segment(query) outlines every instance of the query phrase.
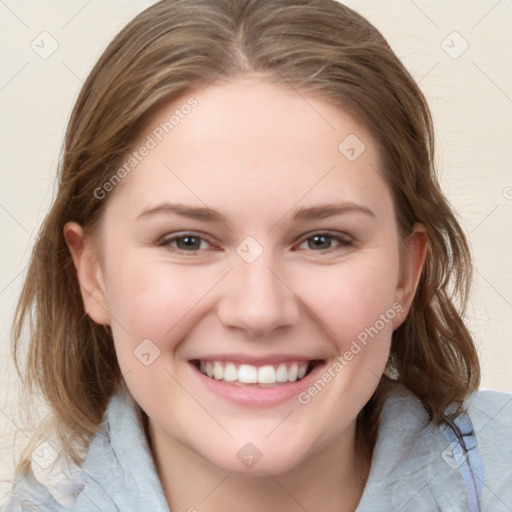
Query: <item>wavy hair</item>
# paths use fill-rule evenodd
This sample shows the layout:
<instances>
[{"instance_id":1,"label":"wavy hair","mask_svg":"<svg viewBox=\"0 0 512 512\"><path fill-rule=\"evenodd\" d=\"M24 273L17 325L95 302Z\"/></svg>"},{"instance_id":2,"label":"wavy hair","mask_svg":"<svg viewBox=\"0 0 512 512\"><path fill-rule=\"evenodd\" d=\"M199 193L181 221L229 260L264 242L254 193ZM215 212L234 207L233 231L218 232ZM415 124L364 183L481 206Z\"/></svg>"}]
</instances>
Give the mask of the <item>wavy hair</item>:
<instances>
[{"instance_id":1,"label":"wavy hair","mask_svg":"<svg viewBox=\"0 0 512 512\"><path fill-rule=\"evenodd\" d=\"M304 93L316 94L357 118L373 134L382 155L384 177L390 187L401 237L406 238L417 221L426 227L428 239L427 256L410 312L401 326L393 333L388 367L375 392L358 416L358 428L370 450L375 442L381 405L390 382L401 382L423 402L433 423L447 422L462 410L465 397L479 386L480 375L479 364L472 338L462 319L470 287L472 266L466 237L439 186L435 168L433 124L427 102L421 90L379 31L359 14L334 0L162 0L137 15L110 43L84 83L69 120L58 171L58 190L54 203L40 229L12 325L14 359L29 392L39 391L51 408L53 421L67 454L80 464L79 446L86 449L102 418L108 401L122 379L114 348L110 327L96 324L86 315L73 262L62 233L65 223L75 221L93 235L109 198L99 200L93 192L111 178L134 143L146 119L155 109L187 91L215 81L230 81L243 74L259 73L270 82L287 84ZM20 371L20 350L25 323L30 331L26 367ZM444 411L453 401L460 406L449 418ZM28 466L28 456L18 466L23 472Z\"/></svg>"}]
</instances>

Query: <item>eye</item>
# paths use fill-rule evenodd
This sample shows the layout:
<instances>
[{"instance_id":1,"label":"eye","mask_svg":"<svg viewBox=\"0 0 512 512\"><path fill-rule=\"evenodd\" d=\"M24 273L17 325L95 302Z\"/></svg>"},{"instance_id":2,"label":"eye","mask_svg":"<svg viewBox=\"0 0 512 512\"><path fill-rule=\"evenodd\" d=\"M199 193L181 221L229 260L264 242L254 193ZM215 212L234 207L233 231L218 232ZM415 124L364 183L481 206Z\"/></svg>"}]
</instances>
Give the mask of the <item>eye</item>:
<instances>
[{"instance_id":1,"label":"eye","mask_svg":"<svg viewBox=\"0 0 512 512\"><path fill-rule=\"evenodd\" d=\"M208 249L212 244L202 236L196 233L188 232L164 237L157 244L157 246L170 248L172 250L187 252L198 252L201 250Z\"/></svg>"},{"instance_id":2,"label":"eye","mask_svg":"<svg viewBox=\"0 0 512 512\"><path fill-rule=\"evenodd\" d=\"M307 248L316 252L330 252L343 249L353 245L353 240L345 234L325 232L319 232L308 235L299 246L299 250L301 245L307 244ZM334 240L335 245L332 244Z\"/></svg>"}]
</instances>

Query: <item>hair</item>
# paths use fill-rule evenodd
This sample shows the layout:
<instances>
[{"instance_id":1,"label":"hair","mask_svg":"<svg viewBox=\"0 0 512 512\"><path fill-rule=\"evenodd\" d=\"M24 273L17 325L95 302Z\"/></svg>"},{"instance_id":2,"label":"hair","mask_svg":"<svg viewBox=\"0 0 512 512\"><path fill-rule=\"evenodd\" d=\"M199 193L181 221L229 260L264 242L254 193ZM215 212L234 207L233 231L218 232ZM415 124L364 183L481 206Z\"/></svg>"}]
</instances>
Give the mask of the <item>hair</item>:
<instances>
[{"instance_id":1,"label":"hair","mask_svg":"<svg viewBox=\"0 0 512 512\"><path fill-rule=\"evenodd\" d=\"M287 84L302 93L318 95L353 116L367 128L379 146L383 176L391 190L400 237L405 240L417 222L425 226L428 239L427 255L410 312L400 327L393 332L388 366L375 392L358 416L358 429L371 451L375 441L382 402L390 383L400 382L420 399L434 424L449 423L461 412L466 398L480 383L479 361L472 339L463 319L471 284L471 260L466 237L439 186L434 160L433 121L423 93L378 30L359 14L334 0L161 0L135 17L110 43L84 83L69 120L59 167L57 196L40 229L15 314L13 328L13 351L17 369L24 379L26 392L39 392L47 402L65 453L80 463L79 447L87 447L104 415L108 401L122 380L110 327L96 324L85 312L76 271L62 232L66 222L78 222L89 235L95 232L109 197L99 201L94 192L111 178L133 146L149 114L174 98L215 81L229 81L246 74L258 74L273 84ZM22 335L26 323L31 334L23 373L19 366ZM18 467L25 472L30 458L24 457ZM449 416L447 406L460 404Z\"/></svg>"}]
</instances>

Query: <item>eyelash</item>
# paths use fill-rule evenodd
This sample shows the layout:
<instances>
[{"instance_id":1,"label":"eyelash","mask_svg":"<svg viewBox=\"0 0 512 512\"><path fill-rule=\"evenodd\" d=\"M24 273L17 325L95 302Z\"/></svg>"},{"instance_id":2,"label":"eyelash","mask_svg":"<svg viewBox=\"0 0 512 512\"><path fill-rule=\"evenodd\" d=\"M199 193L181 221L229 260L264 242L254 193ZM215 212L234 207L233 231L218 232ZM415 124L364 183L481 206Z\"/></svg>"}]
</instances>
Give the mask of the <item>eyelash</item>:
<instances>
[{"instance_id":1,"label":"eyelash","mask_svg":"<svg viewBox=\"0 0 512 512\"><path fill-rule=\"evenodd\" d=\"M185 250L173 247L170 245L180 239L188 238L192 238L207 242L211 245L213 245L208 239L198 233L192 232L186 232L184 233L162 238L157 245L160 247L166 247L175 252L191 254L192 253L198 253L202 250ZM311 239L318 237L324 237L329 238L339 243L338 249L353 246L354 242L351 238L343 234L326 231L321 231L317 232L314 232L303 238L299 245L301 245ZM337 250L336 246L325 249L316 251L310 248L313 252L330 253Z\"/></svg>"}]
</instances>

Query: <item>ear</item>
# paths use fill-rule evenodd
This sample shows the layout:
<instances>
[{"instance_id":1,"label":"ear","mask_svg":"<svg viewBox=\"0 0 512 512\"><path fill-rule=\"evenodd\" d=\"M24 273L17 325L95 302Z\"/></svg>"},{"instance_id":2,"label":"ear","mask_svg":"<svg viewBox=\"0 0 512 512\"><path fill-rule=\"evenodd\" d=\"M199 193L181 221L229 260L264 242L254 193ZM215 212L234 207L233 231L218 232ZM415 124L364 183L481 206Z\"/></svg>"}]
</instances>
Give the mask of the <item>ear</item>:
<instances>
[{"instance_id":1,"label":"ear","mask_svg":"<svg viewBox=\"0 0 512 512\"><path fill-rule=\"evenodd\" d=\"M110 325L110 316L106 296L103 275L95 245L92 240L84 236L83 228L78 224L74 222L69 222L64 227L63 233L68 247L71 253L77 274L86 313L98 324Z\"/></svg>"},{"instance_id":2,"label":"ear","mask_svg":"<svg viewBox=\"0 0 512 512\"><path fill-rule=\"evenodd\" d=\"M395 296L395 301L403 307L400 315L395 316L393 323L393 330L399 327L406 317L408 313L416 291L426 257L428 242L428 238L425 226L420 223L416 223L411 234L405 242L405 246L402 250L400 261L401 266Z\"/></svg>"}]
</instances>

